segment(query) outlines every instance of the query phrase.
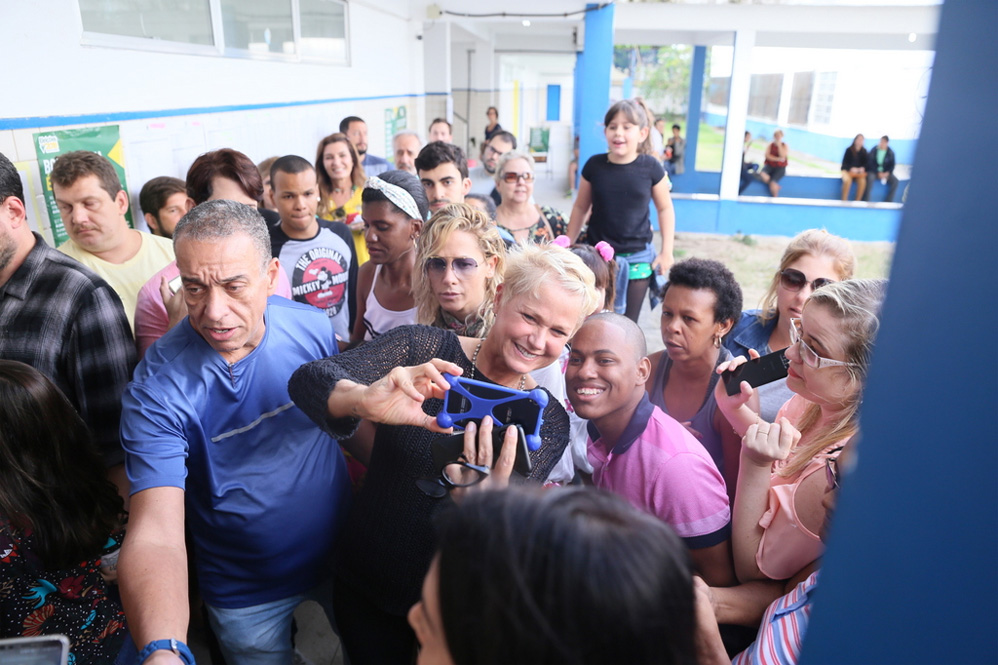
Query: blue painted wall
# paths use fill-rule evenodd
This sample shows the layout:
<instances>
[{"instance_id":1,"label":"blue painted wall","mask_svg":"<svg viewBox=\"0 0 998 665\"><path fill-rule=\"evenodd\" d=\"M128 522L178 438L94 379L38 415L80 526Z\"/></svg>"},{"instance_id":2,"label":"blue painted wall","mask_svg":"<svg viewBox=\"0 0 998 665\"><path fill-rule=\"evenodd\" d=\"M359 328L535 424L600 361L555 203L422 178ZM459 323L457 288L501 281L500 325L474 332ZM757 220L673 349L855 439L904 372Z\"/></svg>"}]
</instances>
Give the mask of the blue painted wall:
<instances>
[{"instance_id":1,"label":"blue painted wall","mask_svg":"<svg viewBox=\"0 0 998 665\"><path fill-rule=\"evenodd\" d=\"M998 81L988 71L998 60L998 2L965 0L942 4L936 56L915 167L915 180L927 186L911 188L892 265L891 281L862 406L857 467L844 476L801 663L908 663L994 663L998 657L998 384L993 340L998 326L998 312L993 304L996 246L994 157L998 150ZM952 168L953 146L967 146L961 168Z\"/></svg>"},{"instance_id":2,"label":"blue painted wall","mask_svg":"<svg viewBox=\"0 0 998 665\"><path fill-rule=\"evenodd\" d=\"M837 177L813 177L788 175L780 181L781 187L780 197L836 201L841 197L841 180ZM719 194L720 173L694 171L672 177L674 193L693 194ZM769 196L768 188L760 181L755 180L742 193L746 196ZM875 179L871 193L871 202L884 202L888 187ZM903 192L910 180L900 180L893 202L900 203ZM854 198L855 185L851 191Z\"/></svg>"},{"instance_id":3,"label":"blue painted wall","mask_svg":"<svg viewBox=\"0 0 998 665\"><path fill-rule=\"evenodd\" d=\"M748 117L746 127L756 141L753 145L762 145L758 139L764 137L767 144L776 128L783 128L785 135L784 140L791 148L829 161L840 162L845 150L849 147L855 135L840 137L809 131L795 126L784 126ZM918 139L904 139L890 138L890 147L894 150L897 164L913 164ZM859 127L856 133L863 133L866 139L865 146L869 149L875 146L884 133L882 129ZM727 116L714 113L704 113L703 121L714 127L725 127Z\"/></svg>"},{"instance_id":4,"label":"blue painted wall","mask_svg":"<svg viewBox=\"0 0 998 665\"><path fill-rule=\"evenodd\" d=\"M893 241L897 236L901 215L901 209L840 206L815 206L785 202L775 203L770 202L713 200L708 201L674 198L677 231L702 233L793 236L808 228L824 228L836 235L859 241Z\"/></svg>"}]
</instances>

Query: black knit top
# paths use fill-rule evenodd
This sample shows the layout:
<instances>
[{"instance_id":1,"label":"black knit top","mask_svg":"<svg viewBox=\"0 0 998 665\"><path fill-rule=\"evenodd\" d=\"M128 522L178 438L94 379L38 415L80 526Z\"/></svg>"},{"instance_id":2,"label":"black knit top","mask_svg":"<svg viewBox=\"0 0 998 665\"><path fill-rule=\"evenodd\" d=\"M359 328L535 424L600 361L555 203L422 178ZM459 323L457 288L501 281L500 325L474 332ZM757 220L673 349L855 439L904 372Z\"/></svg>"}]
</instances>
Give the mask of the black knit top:
<instances>
[{"instance_id":1,"label":"black knit top","mask_svg":"<svg viewBox=\"0 0 998 665\"><path fill-rule=\"evenodd\" d=\"M448 501L428 497L416 487L416 479L432 476L432 440L444 436L418 426L378 425L366 479L355 500L338 541L337 575L385 611L402 616L419 599L421 584L434 552L433 512ZM335 438L346 438L354 432L359 422L354 418L330 419L326 402L336 383L343 378L367 386L385 376L395 367L420 365L435 357L461 366L466 377L472 377L472 361L464 354L458 337L450 331L427 326L413 325L398 327L348 352L301 366L290 378L289 391L294 402L316 423ZM531 453L533 468L528 480L542 482L561 458L569 439L569 418L558 400L551 396L543 415L541 448ZM442 407L442 400L428 398L423 406L425 412L434 416ZM490 381L479 372L473 378Z\"/></svg>"}]
</instances>

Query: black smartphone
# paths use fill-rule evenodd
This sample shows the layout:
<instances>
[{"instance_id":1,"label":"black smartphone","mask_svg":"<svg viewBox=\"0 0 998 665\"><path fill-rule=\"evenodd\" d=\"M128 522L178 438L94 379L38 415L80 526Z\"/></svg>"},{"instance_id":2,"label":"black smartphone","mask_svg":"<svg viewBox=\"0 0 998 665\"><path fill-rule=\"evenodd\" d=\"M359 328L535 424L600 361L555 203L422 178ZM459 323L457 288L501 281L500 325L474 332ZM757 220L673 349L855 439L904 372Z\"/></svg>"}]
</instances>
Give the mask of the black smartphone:
<instances>
[{"instance_id":1,"label":"black smartphone","mask_svg":"<svg viewBox=\"0 0 998 665\"><path fill-rule=\"evenodd\" d=\"M740 382L747 381L752 388L767 384L787 376L787 369L789 362L785 357L785 348L742 364L733 370L727 370L722 373L721 377L725 385L728 395L736 395L740 390Z\"/></svg>"},{"instance_id":2,"label":"black smartphone","mask_svg":"<svg viewBox=\"0 0 998 665\"><path fill-rule=\"evenodd\" d=\"M499 457L507 429L511 427L517 431L517 447L514 465L514 471L524 476L528 475L532 469L532 465L523 428L518 425L512 425L493 430L493 465ZM464 449L464 432L459 432L454 434L437 438L433 441L432 448L435 472L441 472L444 466L457 460L461 455Z\"/></svg>"}]
</instances>

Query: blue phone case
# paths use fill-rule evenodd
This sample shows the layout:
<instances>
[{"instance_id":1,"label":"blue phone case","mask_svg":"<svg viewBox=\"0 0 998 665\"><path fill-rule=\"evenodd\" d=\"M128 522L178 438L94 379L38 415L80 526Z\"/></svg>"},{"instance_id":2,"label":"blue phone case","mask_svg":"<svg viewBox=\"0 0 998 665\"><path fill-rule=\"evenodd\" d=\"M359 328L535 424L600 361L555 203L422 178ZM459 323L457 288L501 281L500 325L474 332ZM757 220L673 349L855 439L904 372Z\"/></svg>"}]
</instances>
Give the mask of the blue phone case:
<instances>
[{"instance_id":1,"label":"blue phone case","mask_svg":"<svg viewBox=\"0 0 998 665\"><path fill-rule=\"evenodd\" d=\"M445 398L443 410L436 416L438 424L445 428L461 425L470 421L479 421L487 415L493 418L496 429L512 424L520 425L526 433L527 446L533 452L541 446L540 429L543 418L543 411L548 403L548 394L539 387L527 392L459 376L444 374L451 387Z\"/></svg>"}]
</instances>

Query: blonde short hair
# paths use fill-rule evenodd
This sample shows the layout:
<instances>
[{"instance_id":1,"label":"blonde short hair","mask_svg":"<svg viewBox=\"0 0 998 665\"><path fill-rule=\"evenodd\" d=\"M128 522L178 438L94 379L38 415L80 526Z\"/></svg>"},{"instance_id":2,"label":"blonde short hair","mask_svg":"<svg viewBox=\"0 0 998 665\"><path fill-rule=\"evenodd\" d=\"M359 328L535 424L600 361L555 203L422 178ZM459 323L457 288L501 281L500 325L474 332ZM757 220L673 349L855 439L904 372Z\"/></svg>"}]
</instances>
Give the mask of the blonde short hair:
<instances>
[{"instance_id":1,"label":"blonde short hair","mask_svg":"<svg viewBox=\"0 0 998 665\"><path fill-rule=\"evenodd\" d=\"M509 253L504 281L504 297L508 299L521 295L537 296L542 284L555 284L571 295L581 299L579 317L572 331L572 335L578 330L586 316L602 304L595 286L595 278L593 273L577 255L567 249L551 244L528 244L519 246Z\"/></svg>"},{"instance_id":2,"label":"blonde short hair","mask_svg":"<svg viewBox=\"0 0 998 665\"><path fill-rule=\"evenodd\" d=\"M417 323L439 327L444 327L440 304L433 292L425 271L426 260L438 255L443 245L455 231L463 231L475 237L486 260L497 258L493 277L486 282L484 299L476 313L485 321L480 335L485 335L494 320L493 305L498 287L502 283L506 262L505 245L495 225L485 213L467 204L459 203L446 206L433 215L423 227L416 245L416 259L412 284L413 295L417 308Z\"/></svg>"}]
</instances>

